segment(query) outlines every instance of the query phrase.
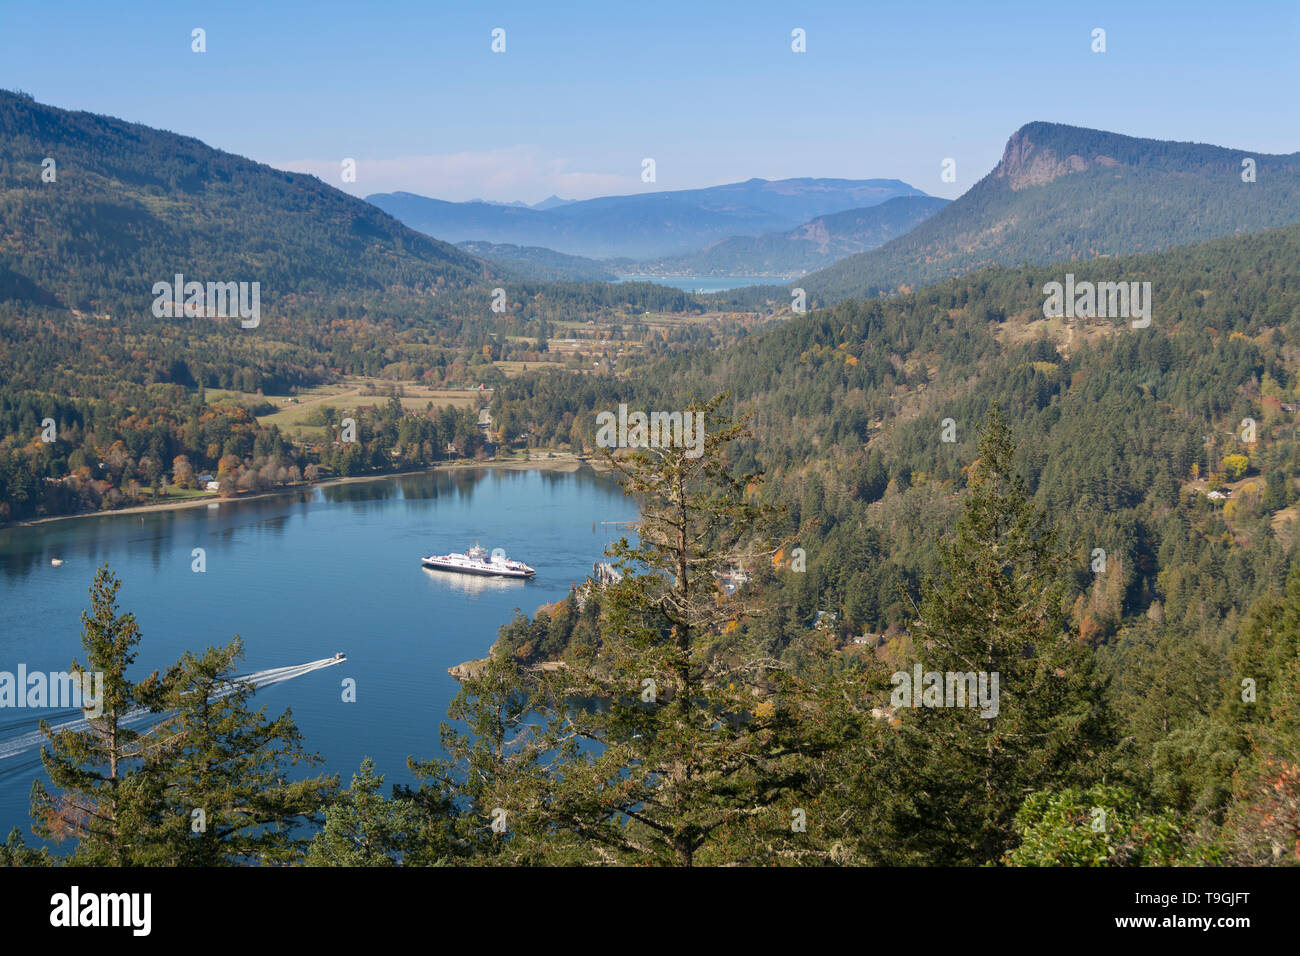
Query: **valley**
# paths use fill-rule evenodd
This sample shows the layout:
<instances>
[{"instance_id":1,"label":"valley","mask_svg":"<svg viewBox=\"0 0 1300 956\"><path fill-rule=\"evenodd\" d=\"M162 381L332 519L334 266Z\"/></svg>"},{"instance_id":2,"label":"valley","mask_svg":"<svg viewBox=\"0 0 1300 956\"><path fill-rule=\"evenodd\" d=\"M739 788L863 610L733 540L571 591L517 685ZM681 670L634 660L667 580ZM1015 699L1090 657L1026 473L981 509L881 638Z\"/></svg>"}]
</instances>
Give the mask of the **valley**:
<instances>
[{"instance_id":1,"label":"valley","mask_svg":"<svg viewBox=\"0 0 1300 956\"><path fill-rule=\"evenodd\" d=\"M1271 868L1300 861L1300 142L1269 118L1277 83L1240 59L1244 25L1195 21L1237 45L1184 61L1169 24L1080 35L1043 12L1031 24L935 18L922 41L900 12L807 11L809 29L756 9L743 30L700 9L709 42L648 18L629 36L584 13L526 10L461 44L461 12L409 10L410 29L375 31L376 12L319 23L323 55L249 28L237 45L216 18L158 61L185 81L142 95L139 78L76 96L47 75L40 94L0 89L0 652L0 707L12 706L8 673L53 675L74 657L110 679L114 707L0 721L0 865L307 871L327 867L871 867L999 874L1025 867ZM1241 73L1254 81L1249 109L1220 95ZM1126 102L1141 71L1166 102ZM433 22L444 48L414 50Z\"/></svg>"}]
</instances>

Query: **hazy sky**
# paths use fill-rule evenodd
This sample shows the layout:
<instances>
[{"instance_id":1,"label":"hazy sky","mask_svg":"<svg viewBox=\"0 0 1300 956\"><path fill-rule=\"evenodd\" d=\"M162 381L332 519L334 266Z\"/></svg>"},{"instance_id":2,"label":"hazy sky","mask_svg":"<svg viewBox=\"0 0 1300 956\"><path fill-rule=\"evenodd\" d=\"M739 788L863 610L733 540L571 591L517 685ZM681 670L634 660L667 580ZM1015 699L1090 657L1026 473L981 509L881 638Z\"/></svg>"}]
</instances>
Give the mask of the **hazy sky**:
<instances>
[{"instance_id":1,"label":"hazy sky","mask_svg":"<svg viewBox=\"0 0 1300 956\"><path fill-rule=\"evenodd\" d=\"M539 200L555 192L567 198L702 186L757 177L898 178L932 194L955 198L998 161L1007 137L1026 121L1050 120L1156 138L1201 141L1266 153L1300 151L1300 2L969 3L676 2L386 2L102 2L0 2L0 87L24 89L48 104L103 113L196 137L213 146L278 166L307 171L358 195L401 189L447 199ZM357 160L357 183L341 183L340 161ZM957 160L957 183L940 182L942 160ZM207 53L191 52L191 30L205 29ZM642 159L655 159L657 182L641 183ZM1092 30L1106 29L1106 53L1092 53ZM805 30L807 53L791 52L793 29ZM505 29L506 52L491 52L493 28Z\"/></svg>"}]
</instances>

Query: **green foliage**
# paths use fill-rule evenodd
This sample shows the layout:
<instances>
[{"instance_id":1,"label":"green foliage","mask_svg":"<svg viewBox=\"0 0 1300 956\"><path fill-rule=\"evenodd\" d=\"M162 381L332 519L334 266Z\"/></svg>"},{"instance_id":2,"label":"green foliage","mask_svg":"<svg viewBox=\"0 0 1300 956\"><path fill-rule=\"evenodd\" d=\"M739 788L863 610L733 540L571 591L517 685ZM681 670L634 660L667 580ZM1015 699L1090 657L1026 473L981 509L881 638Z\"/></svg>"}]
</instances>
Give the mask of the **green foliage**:
<instances>
[{"instance_id":1,"label":"green foliage","mask_svg":"<svg viewBox=\"0 0 1300 956\"><path fill-rule=\"evenodd\" d=\"M1023 792L1101 776L1114 733L1091 652L1066 630L1062 614L1060 556L1054 549L1053 537L1014 469L1014 449L1008 425L995 405L982 436L955 534L940 543L943 576L927 584L912 634L915 658L925 671L986 674L989 687L997 674L998 704L990 713L976 706L910 706L897 712L904 738L897 774L910 780L913 792L902 842L936 862L995 862L1012 845L1014 816Z\"/></svg>"},{"instance_id":2,"label":"green foliage","mask_svg":"<svg viewBox=\"0 0 1300 956\"><path fill-rule=\"evenodd\" d=\"M1263 598L1247 620L1241 639L1234 648L1219 717L1234 733L1228 737L1242 754L1235 768L1232 797L1216 845L1237 865L1297 865L1300 861L1300 563L1293 564L1284 592Z\"/></svg>"},{"instance_id":3,"label":"green foliage","mask_svg":"<svg viewBox=\"0 0 1300 956\"><path fill-rule=\"evenodd\" d=\"M86 672L103 675L103 714L85 713L89 730L53 730L41 724L49 742L41 757L55 791L36 781L31 792L35 833L48 839L77 841L67 861L81 865L180 865L281 864L299 861L307 845L302 829L319 821L318 815L337 790L337 777L287 779L291 767L320 760L302 750L299 733L288 711L273 721L248 706L254 688L233 678L234 664L242 655L241 641L197 655L188 652L175 666L136 685L127 676L141 636L133 614L119 614L115 598L121 584L106 565L98 569L91 590L92 610L83 614L83 644L87 653ZM126 725L126 718L144 711L154 714L153 725L141 732ZM21 844L9 849L23 859ZM82 670L74 661L70 674Z\"/></svg>"},{"instance_id":4,"label":"green foliage","mask_svg":"<svg viewBox=\"0 0 1300 956\"><path fill-rule=\"evenodd\" d=\"M1241 614L1285 573L1289 540L1270 529L1272 515L1295 499L1293 478L1300 474L1300 432L1288 418L1260 425L1250 464L1268 478L1264 494L1242 498L1230 529L1220 507L1183 491L1186 481L1243 447L1231 434L1245 416L1263 422L1258 383L1264 373L1289 384L1297 375L1280 360L1279 344L1300 335L1300 316L1288 292L1300 254L1300 227L1163 253L1072 264L1079 282L1149 276L1155 297L1153 327L1139 332L1104 321L1028 335L1024 323L1041 318L1042 287L1059 269L989 270L892 299L846 303L758 331L723 349L701 349L663 362L653 375L635 375L626 383L594 378L575 384L540 375L510 380L494 395L494 407L515 407L522 422L551 442L594 432L595 413L624 401L643 408L674 408L682 394L731 389L730 413L751 411L759 424L754 439L738 443L737 462L766 474L765 499L790 505L785 530L809 553L809 579L791 574L776 582L780 601L805 609L835 611L850 630L880 633L907 621L899 587L916 598L920 581L937 569L931 543L945 533L975 452L975 426L997 401L1015 422L1020 441L1015 460L1035 501L1052 515L1064 543L1081 558L1068 569L1070 600L1093 588L1077 612L1087 640L1101 643L1146 612L1224 648L1232 613ZM1086 555L1099 546L1109 555L1105 580L1092 572ZM936 441L944 417L958 424L955 444ZM809 607L804 592L815 593L821 607Z\"/></svg>"},{"instance_id":5,"label":"green foliage","mask_svg":"<svg viewBox=\"0 0 1300 956\"><path fill-rule=\"evenodd\" d=\"M476 256L497 264L506 272L512 272L531 279L613 282L617 278L605 263L579 256L569 255L538 246L522 246L481 241L458 242L458 247Z\"/></svg>"},{"instance_id":6,"label":"green foliage","mask_svg":"<svg viewBox=\"0 0 1300 956\"><path fill-rule=\"evenodd\" d=\"M175 386L161 386L127 400L68 399L0 388L0 481L0 521L106 509L154 500L167 484L195 486L198 473L220 474L223 460L230 462L224 493L263 492L326 474L347 476L429 466L453 457L475 458L486 453L487 443L477 423L477 409L446 406L408 413L395 397L351 413L358 427L354 442L342 443L336 410L326 405L315 420L330 426L331 441L308 444L291 443L275 425L260 425L248 408L233 404L209 404ZM43 418L55 420L57 442L37 441Z\"/></svg>"},{"instance_id":7,"label":"green foliage","mask_svg":"<svg viewBox=\"0 0 1300 956\"><path fill-rule=\"evenodd\" d=\"M291 779L292 768L320 763L320 758L303 750L300 734L289 711L269 721L264 708L252 710L253 686L234 678L236 662L243 658L242 643L237 637L228 645L196 655L189 652L163 675L151 706L167 715L150 730L151 745L145 750L145 768L157 797L150 814L156 836L156 862L171 865L209 866L245 864L282 864L300 859L319 815L337 789L337 776Z\"/></svg>"},{"instance_id":8,"label":"green foliage","mask_svg":"<svg viewBox=\"0 0 1300 956\"><path fill-rule=\"evenodd\" d=\"M407 298L449 287L463 287L488 277L481 262L451 246L410 230L372 206L328 186L313 176L280 171L206 146L194 139L87 113L63 111L0 91L0 127L7 132L0 167L0 218L25 238L20 248L0 253L0 296L114 315L149 313L154 282L169 281L183 262L187 281L260 281L263 308L274 312L287 296L339 301L359 288ZM41 182L42 159L58 159L56 182Z\"/></svg>"},{"instance_id":9,"label":"green foliage","mask_svg":"<svg viewBox=\"0 0 1300 956\"><path fill-rule=\"evenodd\" d=\"M359 773L353 776L351 784L326 810L324 824L311 841L305 863L312 866L346 866L385 867L403 865L408 859L417 859L429 849L419 838L421 833L421 815L413 800L397 797L386 799L379 793L384 777L375 773L373 760L364 758Z\"/></svg>"},{"instance_id":10,"label":"green foliage","mask_svg":"<svg viewBox=\"0 0 1300 956\"><path fill-rule=\"evenodd\" d=\"M357 442L341 443L336 410L321 408L321 440L296 442L256 422L263 400L206 402L204 388L285 392L355 374L440 383L496 382L492 418L507 444L593 446L594 414L628 400L646 408L681 408L687 395L732 392L705 405L712 426L705 456L634 454L613 459L644 507L639 540L614 549L625 577L505 626L490 664L464 684L441 731L446 760L411 762L419 783L387 799L369 762L342 794L330 777L285 782L306 753L289 714L269 720L231 680L240 645L210 649L136 685L128 676L140 635L106 567L97 576L82 631L88 670L106 673L106 708L87 732L52 732L43 758L53 786L32 788L37 835L76 841L71 861L99 865L315 862L320 865L487 863L1284 864L1300 860L1300 584L1290 512L1300 474L1300 428L1283 405L1298 395L1300 226L1141 256L1097 257L1296 219L1296 157L1271 157L1269 178L1242 191L1232 152L1030 124L1000 170L905 237L808 280L815 299L896 288L999 261L1070 260L1078 281L1152 281L1153 326L1042 319L1042 289L1062 265L986 269L908 294L838 304L765 327L690 324L650 337L639 316L652 309L699 314L703 300L661 286L494 277L482 264L308 178L269 170L177 137L0 94L0 218L25 238L0 256L0 521L118 506L218 472L227 490L260 491L329 473L358 474L487 453L472 410L405 411L396 392L357 412ZM199 319L150 316L151 282L170 278L178 254L195 278L260 279L270 318L254 337ZM610 355L628 335L653 339L632 375L530 373L506 382L492 360L537 354L575 314L607 317ZM927 670L999 673L1000 709L888 708L890 670L915 663ZM1039 184L1013 181L1045 153L1084 156L1085 168ZM0 862L36 866L49 858L11 835ZM122 718L139 706L160 716L153 731L133 732ZM1220 508L1202 492L1256 473ZM731 595L715 579L739 563L750 582ZM58 188L38 179L43 155L60 155ZM729 297L784 310L769 288ZM495 282L507 288L507 313L488 312ZM1104 833L1080 825L1095 806L1107 811ZM1075 230L1040 232L1080 208ZM1245 417L1260 424L1247 449L1238 432ZM57 422L57 441L39 440L44 418ZM937 440L951 418L957 441Z\"/></svg>"},{"instance_id":11,"label":"green foliage","mask_svg":"<svg viewBox=\"0 0 1300 956\"><path fill-rule=\"evenodd\" d=\"M736 621L751 611L742 597L723 595L715 577L741 560L750 565L763 553L763 534L772 514L751 501L757 476L732 472L726 448L744 434L744 427L716 413L719 399L692 407L706 417L704 448L699 458L680 448L642 450L610 458L629 492L643 503L636 545L623 539L610 550L624 576L599 594L599 644L570 650L566 665L535 681L536 691L528 694L505 653L494 657L484 674L465 684L474 699L457 702L452 713L472 720L475 739L445 737L448 749L461 761L476 834L482 831L494 804L513 822L508 833L489 837L488 860L694 865L756 860L787 852L818 854L817 846L790 829L791 814L782 804L808 792L811 762L841 746L854 729L830 685L817 689L794 678L777 662L733 635Z\"/></svg>"},{"instance_id":12,"label":"green foliage","mask_svg":"<svg viewBox=\"0 0 1300 956\"><path fill-rule=\"evenodd\" d=\"M53 730L42 720L41 728L50 743L41 753L42 762L56 792L51 794L39 780L32 784L32 812L36 834L56 841L71 837L77 840L73 862L89 865L133 865L141 861L137 833L147 828L155 784L150 771L139 766L147 745L142 734L123 723L129 712L147 703L152 686L139 687L126 676L141 636L133 614L119 613L115 597L122 584L105 564L97 570L91 589L92 609L82 614L82 644L88 658L84 667L74 660L68 672L75 678L91 674L96 691L102 675L101 713L86 712L87 730Z\"/></svg>"},{"instance_id":13,"label":"green foliage","mask_svg":"<svg viewBox=\"0 0 1300 956\"><path fill-rule=\"evenodd\" d=\"M1165 810L1154 813L1144 811L1135 795L1125 788L1097 784L1085 790L1042 791L1031 794L1016 814L1014 825L1019 844L1007 854L1005 862L1013 866L1168 866L1188 863L1187 837L1173 811Z\"/></svg>"},{"instance_id":14,"label":"green foliage","mask_svg":"<svg viewBox=\"0 0 1300 956\"><path fill-rule=\"evenodd\" d=\"M44 848L33 849L27 846L19 830L16 826L11 831L5 843L0 846L0 867L45 866L51 866L53 862L48 851Z\"/></svg>"},{"instance_id":15,"label":"green foliage","mask_svg":"<svg viewBox=\"0 0 1300 956\"><path fill-rule=\"evenodd\" d=\"M512 657L498 650L479 671L468 678L448 708L448 717L465 729L444 722L439 734L448 758L407 762L420 784L417 788L400 788L397 795L417 807L422 816L423 856L454 860L468 858L477 863L513 865L591 861L591 854L555 837L544 816L544 795L550 787L546 768L573 759L577 749L572 735L551 734L542 716L552 702L544 691L523 675Z\"/></svg>"}]
</instances>

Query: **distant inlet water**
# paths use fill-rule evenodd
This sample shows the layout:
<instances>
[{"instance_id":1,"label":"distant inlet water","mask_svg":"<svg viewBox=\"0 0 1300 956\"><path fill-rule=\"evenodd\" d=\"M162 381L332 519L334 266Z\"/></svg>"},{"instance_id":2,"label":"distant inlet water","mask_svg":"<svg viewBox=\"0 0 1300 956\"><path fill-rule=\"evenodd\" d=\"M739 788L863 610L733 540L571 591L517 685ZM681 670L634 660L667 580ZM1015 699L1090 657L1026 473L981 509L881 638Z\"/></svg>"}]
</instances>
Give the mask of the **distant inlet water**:
<instances>
[{"instance_id":1,"label":"distant inlet water","mask_svg":"<svg viewBox=\"0 0 1300 956\"><path fill-rule=\"evenodd\" d=\"M709 293L756 285L784 285L790 279L777 276L669 276L647 275L623 275L618 277L620 282L650 282L692 292Z\"/></svg>"},{"instance_id":2,"label":"distant inlet water","mask_svg":"<svg viewBox=\"0 0 1300 956\"><path fill-rule=\"evenodd\" d=\"M575 472L481 469L443 471L328 487L205 508L85 518L0 530L0 671L57 672L86 657L80 645L80 611L89 607L88 589L96 567L106 561L123 581L118 606L136 614L143 636L131 675L136 681L175 662L186 649L197 651L241 635L247 652L239 674L317 661L344 651L347 661L259 690L253 701L274 717L290 706L307 748L325 758L321 770L340 774L344 786L367 755L390 784L411 782L405 759L442 756L437 730L458 687L446 668L484 655L516 610L531 616L538 606L565 598L571 583L582 581L638 511L614 480L585 468ZM421 556L463 550L477 542L526 562L538 571L531 581L466 576L422 570ZM36 752L0 761L0 835L17 825L31 843L28 806L31 781L44 775ZM32 732L42 717L56 724L64 713L0 708L0 743ZM205 549L206 572L192 572L192 550ZM356 701L343 702L342 680L356 681Z\"/></svg>"}]
</instances>

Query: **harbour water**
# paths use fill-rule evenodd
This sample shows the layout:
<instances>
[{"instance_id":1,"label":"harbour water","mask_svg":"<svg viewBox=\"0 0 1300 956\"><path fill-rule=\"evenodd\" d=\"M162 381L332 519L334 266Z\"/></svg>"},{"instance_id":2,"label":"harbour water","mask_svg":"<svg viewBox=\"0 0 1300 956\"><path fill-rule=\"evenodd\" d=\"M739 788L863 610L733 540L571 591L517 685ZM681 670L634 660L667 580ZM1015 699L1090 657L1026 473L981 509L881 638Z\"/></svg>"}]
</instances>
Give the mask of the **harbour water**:
<instances>
[{"instance_id":1,"label":"harbour water","mask_svg":"<svg viewBox=\"0 0 1300 956\"><path fill-rule=\"evenodd\" d=\"M325 759L321 769L340 774L345 785L367 755L390 784L410 782L406 758L441 756L437 730L458 687L446 668L485 655L502 623L567 595L571 583L582 581L637 510L615 481L586 469L574 472L480 468L314 488L286 495L180 510L80 518L0 530L0 671L59 672L83 657L80 617L96 567L106 561L122 581L118 606L135 613L143 635L132 677L139 679L176 661L184 653L242 637L247 655L240 674L316 661L343 651L348 660L268 687L254 697L273 716L290 707L307 746ZM527 562L538 571L530 581L470 576L422 570L419 558L430 553L462 550L476 542ZM0 838L18 825L29 841L28 795L33 778L43 776L37 752L0 760ZM0 707L0 743L35 729L37 720L67 713ZM356 702L343 702L343 680L355 680ZM203 548L205 571L193 571L195 548Z\"/></svg>"}]
</instances>

